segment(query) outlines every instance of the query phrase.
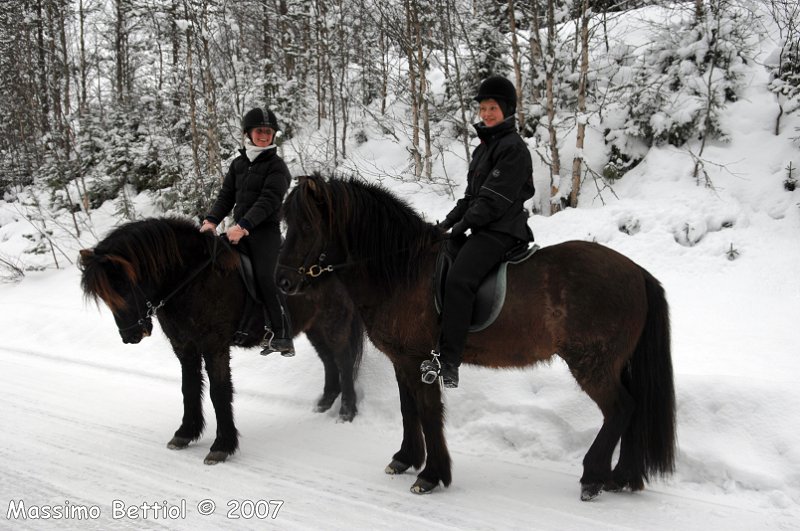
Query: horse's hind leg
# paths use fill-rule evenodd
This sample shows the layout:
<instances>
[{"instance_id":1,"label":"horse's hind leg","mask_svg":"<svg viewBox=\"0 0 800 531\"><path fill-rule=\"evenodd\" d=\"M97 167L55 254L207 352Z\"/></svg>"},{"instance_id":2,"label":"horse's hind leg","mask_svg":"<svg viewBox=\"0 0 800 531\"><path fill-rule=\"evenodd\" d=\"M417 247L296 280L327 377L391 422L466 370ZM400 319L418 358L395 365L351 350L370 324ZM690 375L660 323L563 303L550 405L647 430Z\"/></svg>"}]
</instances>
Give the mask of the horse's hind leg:
<instances>
[{"instance_id":1,"label":"horse's hind leg","mask_svg":"<svg viewBox=\"0 0 800 531\"><path fill-rule=\"evenodd\" d=\"M323 364L325 379L322 397L318 399L316 407L316 412L324 412L331 408L341 391L339 370L332 350L327 339L322 331L312 329L306 332L307 336L317 352L319 357Z\"/></svg>"},{"instance_id":2,"label":"horse's hind leg","mask_svg":"<svg viewBox=\"0 0 800 531\"><path fill-rule=\"evenodd\" d=\"M644 489L643 473L637 463L641 463L642 457L636 453L639 451L634 436L634 432L633 419L627 425L622 435L620 444L619 459L612 473L612 481L604 486L604 490L613 491L620 491L627 488L633 491ZM623 372L623 383L626 391L624 394L630 397L628 390L628 376ZM631 402L635 402L635 399L631 398Z\"/></svg>"},{"instance_id":3,"label":"horse's hind leg","mask_svg":"<svg viewBox=\"0 0 800 531\"><path fill-rule=\"evenodd\" d=\"M341 390L341 401L339 413L339 419L346 421L352 421L357 413L357 401L354 382L355 376L354 355L347 347L342 351L338 351L336 358L336 362Z\"/></svg>"},{"instance_id":4,"label":"horse's hind leg","mask_svg":"<svg viewBox=\"0 0 800 531\"><path fill-rule=\"evenodd\" d=\"M227 457L235 452L238 447L238 434L234 423L232 407L233 395L233 388L231 379L229 350L225 349L204 356L210 385L210 395L215 411L217 425L216 438L204 462L208 464L215 464L225 461Z\"/></svg>"},{"instance_id":5,"label":"horse's hind leg","mask_svg":"<svg viewBox=\"0 0 800 531\"><path fill-rule=\"evenodd\" d=\"M167 445L169 449L182 449L187 447L189 443L199 438L204 428L204 421L202 407L203 379L201 356L196 352L175 352L181 364L182 374L182 390L184 411L181 425Z\"/></svg>"},{"instance_id":6,"label":"horse's hind leg","mask_svg":"<svg viewBox=\"0 0 800 531\"><path fill-rule=\"evenodd\" d=\"M635 407L635 401L625 388L618 384L614 389L607 393L603 393L602 398L590 395L599 404L605 420L595 439L584 458L583 463L584 470L581 479L581 499L585 502L596 497L602 489L611 490L620 490L625 484L618 486L613 478L611 467L613 451L629 424ZM619 473L624 469L623 451L627 451L627 447L621 448L620 461L623 466Z\"/></svg>"},{"instance_id":7,"label":"horse's hind leg","mask_svg":"<svg viewBox=\"0 0 800 531\"><path fill-rule=\"evenodd\" d=\"M608 353L616 350L606 345L571 345L561 349L561 356L567 363L573 375L581 387L597 405L603 414L603 424L583 460L583 474L580 480L581 486L581 499L587 501L597 497L605 486L613 486L611 464L614 450L631 420L635 407L635 401L622 384L621 377L621 370L615 367L615 357Z\"/></svg>"}]
</instances>

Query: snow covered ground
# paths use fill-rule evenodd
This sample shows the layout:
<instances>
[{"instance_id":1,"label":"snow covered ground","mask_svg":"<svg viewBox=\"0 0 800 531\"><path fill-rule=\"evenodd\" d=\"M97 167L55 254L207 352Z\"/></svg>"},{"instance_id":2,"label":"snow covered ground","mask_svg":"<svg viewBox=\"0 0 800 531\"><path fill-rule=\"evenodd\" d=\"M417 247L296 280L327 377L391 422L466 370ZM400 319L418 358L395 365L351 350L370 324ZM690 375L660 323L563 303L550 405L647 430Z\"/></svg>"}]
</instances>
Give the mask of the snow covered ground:
<instances>
[{"instance_id":1,"label":"snow covered ground","mask_svg":"<svg viewBox=\"0 0 800 531\"><path fill-rule=\"evenodd\" d=\"M540 246L571 239L594 239L631 257L663 282L671 305L679 448L676 474L638 493L604 494L590 504L578 501L581 460L601 423L600 414L559 361L524 371L495 371L465 366L460 389L446 391L448 439L454 462L454 485L420 498L408 492L414 475L388 476L382 471L402 440L399 400L390 363L372 347L367 348L358 383L359 414L351 425L336 422L337 404L325 415L311 410L322 389L323 369L307 339L300 339L296 358L262 357L255 351L234 350L232 363L241 451L223 465L202 465L215 431L210 401L206 400L207 434L183 452L165 448L182 416L179 366L160 330L138 345L122 345L109 311L83 302L74 260L81 245L90 245L114 224L112 204L94 213L95 236L85 232L81 242L59 237L59 268L27 273L21 282L0 285L0 528L179 529L277 528L286 529L655 529L800 529L800 350L797 339L800 314L800 193L783 190L786 164L800 165L795 119L784 119L784 134L773 136L775 108L762 70L754 68L752 90L726 112L732 142L707 146L704 157L722 166L709 166L714 190L696 186L691 176L691 158L674 148L655 149L600 202L590 184L585 187L580 207L551 217L533 216L530 222ZM51 263L50 255L27 254L37 233L13 203L0 202L0 257L26 265ZM453 199L432 188L387 181L388 185L435 221L449 211ZM403 146L372 139L353 152L352 161L365 161L390 173L406 159ZM147 197L136 198L139 214L154 213ZM447 163L450 176L463 175L463 160ZM67 518L85 511L87 519Z\"/></svg>"}]
</instances>

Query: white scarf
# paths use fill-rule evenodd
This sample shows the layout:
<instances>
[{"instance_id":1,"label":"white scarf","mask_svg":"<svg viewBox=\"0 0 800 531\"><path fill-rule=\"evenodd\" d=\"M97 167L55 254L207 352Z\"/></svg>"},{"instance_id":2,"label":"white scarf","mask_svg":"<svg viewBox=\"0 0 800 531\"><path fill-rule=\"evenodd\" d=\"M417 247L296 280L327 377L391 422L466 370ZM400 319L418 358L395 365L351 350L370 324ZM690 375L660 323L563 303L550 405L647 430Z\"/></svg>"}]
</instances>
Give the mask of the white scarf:
<instances>
[{"instance_id":1,"label":"white scarf","mask_svg":"<svg viewBox=\"0 0 800 531\"><path fill-rule=\"evenodd\" d=\"M245 149L247 158L252 162L263 152L267 150L276 148L276 145L274 143L266 147L260 147L253 144L249 137L246 136L244 142Z\"/></svg>"}]
</instances>

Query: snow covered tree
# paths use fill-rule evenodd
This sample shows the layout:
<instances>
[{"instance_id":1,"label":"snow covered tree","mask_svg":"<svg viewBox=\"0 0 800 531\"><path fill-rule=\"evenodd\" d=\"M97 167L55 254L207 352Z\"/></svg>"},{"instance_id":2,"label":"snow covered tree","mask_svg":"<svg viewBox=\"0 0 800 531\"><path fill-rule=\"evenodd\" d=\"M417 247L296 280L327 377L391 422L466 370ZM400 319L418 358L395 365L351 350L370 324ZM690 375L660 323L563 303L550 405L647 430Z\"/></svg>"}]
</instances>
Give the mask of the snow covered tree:
<instances>
[{"instance_id":1,"label":"snow covered tree","mask_svg":"<svg viewBox=\"0 0 800 531\"><path fill-rule=\"evenodd\" d=\"M771 0L768 6L773 19L779 30L780 46L769 60L767 65L770 71L770 90L775 94L778 101L779 111L774 131L777 136L780 132L780 123L782 115L796 112L800 107L800 4L792 0Z\"/></svg>"},{"instance_id":2,"label":"snow covered tree","mask_svg":"<svg viewBox=\"0 0 800 531\"><path fill-rule=\"evenodd\" d=\"M679 147L693 139L716 138L725 140L726 135L719 120L720 114L727 104L736 100L744 82L743 67L752 60L754 28L751 13L734 0L711 0L697 7L699 11L679 12L668 24L654 28L654 39L639 57L635 76L643 81L632 86L635 102L632 106L624 129L644 139L648 145L668 143Z\"/></svg>"}]
</instances>

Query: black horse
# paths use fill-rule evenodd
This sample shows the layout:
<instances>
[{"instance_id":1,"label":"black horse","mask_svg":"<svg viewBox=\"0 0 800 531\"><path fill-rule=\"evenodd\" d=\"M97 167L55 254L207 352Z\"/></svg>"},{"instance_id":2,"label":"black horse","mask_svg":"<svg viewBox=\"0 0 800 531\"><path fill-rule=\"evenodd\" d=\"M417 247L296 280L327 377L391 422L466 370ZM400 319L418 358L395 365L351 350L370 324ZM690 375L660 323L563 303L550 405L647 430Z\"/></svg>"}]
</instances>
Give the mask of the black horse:
<instances>
[{"instance_id":1,"label":"black horse","mask_svg":"<svg viewBox=\"0 0 800 531\"><path fill-rule=\"evenodd\" d=\"M464 362L494 368L525 367L558 355L566 362L580 386L600 408L604 423L584 458L581 499L593 499L601 490L642 489L649 475L671 473L675 462L675 401L670 346L669 315L663 288L651 274L619 253L593 242L573 241L542 248L526 261L508 268L506 303L492 326L469 335L464 354ZM393 363L399 388L403 427L403 442L385 471L394 474L425 465L411 489L416 493L429 492L440 483L451 484L451 461L443 431L444 415L440 386L421 383L420 363L430 358L440 330L431 287L434 267L444 234L383 188L352 180L305 178L290 193L284 205L288 232L280 258L278 283L288 293L299 293L312 279L307 273L328 272L342 281L361 315L370 339ZM612 471L612 453L621 439L619 459Z\"/></svg>"},{"instance_id":2,"label":"black horse","mask_svg":"<svg viewBox=\"0 0 800 531\"><path fill-rule=\"evenodd\" d=\"M230 368L230 347L238 330L249 295L238 269L241 256L215 235L200 232L192 221L175 218L155 218L127 223L114 230L94 248L80 250L81 283L85 296L105 302L112 312L124 343L137 343L152 331L152 317L156 316L181 364L184 411L182 423L168 444L170 449L181 449L200 437L205 423L202 410L203 362L210 382L210 394L215 411L217 426L216 438L205 460L207 465L221 462L238 449L238 436L232 413L233 389ZM316 406L317 411L327 411L341 392L340 420L351 421L357 413L354 383L363 350L363 325L341 285L335 281L324 283L304 297L290 299L287 305L296 333L305 332L326 367L324 391ZM263 333L263 319L255 324L241 346L256 347Z\"/></svg>"}]
</instances>

